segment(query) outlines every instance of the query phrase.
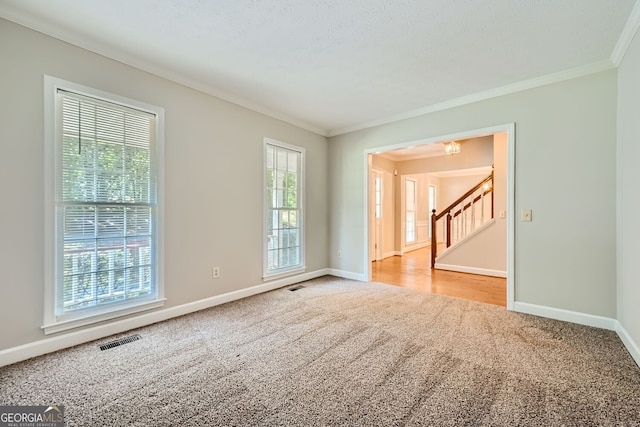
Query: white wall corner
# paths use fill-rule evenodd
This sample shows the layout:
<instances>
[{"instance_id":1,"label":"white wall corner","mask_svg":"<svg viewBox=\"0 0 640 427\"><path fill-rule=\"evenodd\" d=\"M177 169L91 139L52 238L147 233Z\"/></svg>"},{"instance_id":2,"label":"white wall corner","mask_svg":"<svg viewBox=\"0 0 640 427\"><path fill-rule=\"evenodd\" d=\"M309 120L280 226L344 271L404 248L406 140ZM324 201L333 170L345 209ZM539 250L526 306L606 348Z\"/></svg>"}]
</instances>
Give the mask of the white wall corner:
<instances>
[{"instance_id":1,"label":"white wall corner","mask_svg":"<svg viewBox=\"0 0 640 427\"><path fill-rule=\"evenodd\" d=\"M329 268L331 269L327 269L327 274L342 278L359 281L363 282L367 282L368 280L365 274L357 273L353 272Z\"/></svg>"},{"instance_id":2,"label":"white wall corner","mask_svg":"<svg viewBox=\"0 0 640 427\"><path fill-rule=\"evenodd\" d=\"M388 257L399 256L403 254L399 251L391 251L383 254L383 259L390 258Z\"/></svg>"},{"instance_id":3,"label":"white wall corner","mask_svg":"<svg viewBox=\"0 0 640 427\"><path fill-rule=\"evenodd\" d=\"M640 27L640 1L637 1L616 45L613 51L610 59L615 67L618 67L622 61L626 53L629 48L634 37Z\"/></svg>"},{"instance_id":4,"label":"white wall corner","mask_svg":"<svg viewBox=\"0 0 640 427\"><path fill-rule=\"evenodd\" d=\"M617 323L616 319L556 308L520 302L513 302L513 311L569 322L613 331L617 330Z\"/></svg>"},{"instance_id":5,"label":"white wall corner","mask_svg":"<svg viewBox=\"0 0 640 427\"><path fill-rule=\"evenodd\" d=\"M277 280L254 286L177 306L149 312L133 317L115 321L104 324L51 337L11 348L0 350L0 367L38 356L120 333L133 329L145 326L226 303L273 290L326 275L331 274L330 269L322 269Z\"/></svg>"},{"instance_id":6,"label":"white wall corner","mask_svg":"<svg viewBox=\"0 0 640 427\"><path fill-rule=\"evenodd\" d=\"M640 346L633 339L623 326L618 321L615 330L632 357L638 366L640 367Z\"/></svg>"}]
</instances>

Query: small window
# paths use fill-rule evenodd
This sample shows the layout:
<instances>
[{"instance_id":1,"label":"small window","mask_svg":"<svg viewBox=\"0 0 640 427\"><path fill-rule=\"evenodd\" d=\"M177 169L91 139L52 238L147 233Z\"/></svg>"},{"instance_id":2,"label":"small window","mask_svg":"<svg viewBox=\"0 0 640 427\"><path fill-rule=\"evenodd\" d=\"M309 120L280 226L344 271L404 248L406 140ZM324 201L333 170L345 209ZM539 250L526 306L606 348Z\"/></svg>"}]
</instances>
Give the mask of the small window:
<instances>
[{"instance_id":1,"label":"small window","mask_svg":"<svg viewBox=\"0 0 640 427\"><path fill-rule=\"evenodd\" d=\"M431 217L434 210L437 210L436 203L436 186L432 185L429 185L429 191L428 195L429 201L429 216L431 222ZM431 226L428 227L429 233L429 238L433 237L432 236L432 231Z\"/></svg>"},{"instance_id":2,"label":"small window","mask_svg":"<svg viewBox=\"0 0 640 427\"><path fill-rule=\"evenodd\" d=\"M304 218L303 203L304 187L303 182L304 172L304 149L265 138L265 184L264 188L265 214L264 278L299 273L305 270L304 249Z\"/></svg>"},{"instance_id":3,"label":"small window","mask_svg":"<svg viewBox=\"0 0 640 427\"><path fill-rule=\"evenodd\" d=\"M375 182L375 219L382 219L382 177L376 173Z\"/></svg>"},{"instance_id":4,"label":"small window","mask_svg":"<svg viewBox=\"0 0 640 427\"><path fill-rule=\"evenodd\" d=\"M417 184L415 180L407 179L406 181L405 204L405 213L406 243L412 243L416 241L416 188Z\"/></svg>"},{"instance_id":5,"label":"small window","mask_svg":"<svg viewBox=\"0 0 640 427\"><path fill-rule=\"evenodd\" d=\"M52 186L47 196L49 235L52 242L45 314L45 332L50 333L162 305L162 289L158 265L160 229L159 224L159 131L162 121L162 110L130 101L67 82L51 78L46 80L46 96L51 96L54 121L47 126L47 132L52 134L47 149Z\"/></svg>"}]
</instances>

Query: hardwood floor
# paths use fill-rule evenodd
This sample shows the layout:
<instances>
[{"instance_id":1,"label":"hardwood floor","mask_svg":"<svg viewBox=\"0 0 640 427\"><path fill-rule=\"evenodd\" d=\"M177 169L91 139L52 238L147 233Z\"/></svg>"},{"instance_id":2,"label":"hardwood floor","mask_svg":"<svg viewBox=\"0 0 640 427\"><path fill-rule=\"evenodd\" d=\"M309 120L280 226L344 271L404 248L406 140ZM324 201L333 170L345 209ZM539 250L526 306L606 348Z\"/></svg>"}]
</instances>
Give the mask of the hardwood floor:
<instances>
[{"instance_id":1,"label":"hardwood floor","mask_svg":"<svg viewBox=\"0 0 640 427\"><path fill-rule=\"evenodd\" d=\"M372 281L405 287L416 290L466 299L506 307L506 279L494 277L430 269L430 249L429 247L406 253L404 256L394 256L372 263Z\"/></svg>"}]
</instances>

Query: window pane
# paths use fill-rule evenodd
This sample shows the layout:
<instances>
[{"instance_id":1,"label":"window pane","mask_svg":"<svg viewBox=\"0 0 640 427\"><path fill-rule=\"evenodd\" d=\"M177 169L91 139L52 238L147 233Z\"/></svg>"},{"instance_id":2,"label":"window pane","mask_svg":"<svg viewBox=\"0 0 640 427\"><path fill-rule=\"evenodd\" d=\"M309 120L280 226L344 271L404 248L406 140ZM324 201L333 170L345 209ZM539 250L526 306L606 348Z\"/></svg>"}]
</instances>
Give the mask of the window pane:
<instances>
[{"instance_id":1,"label":"window pane","mask_svg":"<svg viewBox=\"0 0 640 427\"><path fill-rule=\"evenodd\" d=\"M124 202L134 202L147 203L151 202L151 178L150 155L150 151L147 149L127 146L124 152Z\"/></svg>"},{"instance_id":2,"label":"window pane","mask_svg":"<svg viewBox=\"0 0 640 427\"><path fill-rule=\"evenodd\" d=\"M97 262L95 241L90 241L84 242L80 241L65 244L64 248L63 289L63 302L65 309L73 309L85 307L92 304L95 290Z\"/></svg>"},{"instance_id":3,"label":"window pane","mask_svg":"<svg viewBox=\"0 0 640 427\"><path fill-rule=\"evenodd\" d=\"M288 156L286 151L281 149L276 149L277 157L277 163L276 168L280 171L286 171L287 169L287 160Z\"/></svg>"},{"instance_id":4,"label":"window pane","mask_svg":"<svg viewBox=\"0 0 640 427\"><path fill-rule=\"evenodd\" d=\"M101 206L97 209L98 227L98 235L102 237L113 236L124 236L125 208L120 206Z\"/></svg>"},{"instance_id":5,"label":"window pane","mask_svg":"<svg viewBox=\"0 0 640 427\"><path fill-rule=\"evenodd\" d=\"M126 221L126 235L149 235L152 231L151 227L152 221L152 208L139 206L137 207L127 207L125 211Z\"/></svg>"},{"instance_id":6,"label":"window pane","mask_svg":"<svg viewBox=\"0 0 640 427\"><path fill-rule=\"evenodd\" d=\"M94 206L66 206L63 213L64 221L64 233L65 239L70 240L81 239L95 236L96 230L96 211Z\"/></svg>"},{"instance_id":7,"label":"window pane","mask_svg":"<svg viewBox=\"0 0 640 427\"><path fill-rule=\"evenodd\" d=\"M292 173L297 174L298 170L298 160L299 156L298 153L290 152L288 154L288 159L287 170Z\"/></svg>"},{"instance_id":8,"label":"window pane","mask_svg":"<svg viewBox=\"0 0 640 427\"><path fill-rule=\"evenodd\" d=\"M266 150L266 168L269 169L273 169L274 167L274 151L275 151L273 147L267 145Z\"/></svg>"}]
</instances>

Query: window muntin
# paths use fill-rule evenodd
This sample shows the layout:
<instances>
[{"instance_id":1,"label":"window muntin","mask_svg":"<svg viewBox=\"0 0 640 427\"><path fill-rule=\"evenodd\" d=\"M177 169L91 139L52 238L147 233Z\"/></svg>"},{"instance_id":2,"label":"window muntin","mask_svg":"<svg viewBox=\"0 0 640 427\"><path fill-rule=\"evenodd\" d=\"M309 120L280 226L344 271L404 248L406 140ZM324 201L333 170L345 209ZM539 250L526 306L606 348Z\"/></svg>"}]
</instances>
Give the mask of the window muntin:
<instances>
[{"instance_id":1,"label":"window muntin","mask_svg":"<svg viewBox=\"0 0 640 427\"><path fill-rule=\"evenodd\" d=\"M274 141L269 140L265 142L265 254L264 277L280 274L294 272L304 268L303 223L303 149Z\"/></svg>"}]
</instances>

